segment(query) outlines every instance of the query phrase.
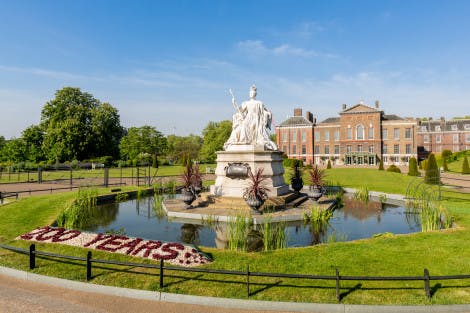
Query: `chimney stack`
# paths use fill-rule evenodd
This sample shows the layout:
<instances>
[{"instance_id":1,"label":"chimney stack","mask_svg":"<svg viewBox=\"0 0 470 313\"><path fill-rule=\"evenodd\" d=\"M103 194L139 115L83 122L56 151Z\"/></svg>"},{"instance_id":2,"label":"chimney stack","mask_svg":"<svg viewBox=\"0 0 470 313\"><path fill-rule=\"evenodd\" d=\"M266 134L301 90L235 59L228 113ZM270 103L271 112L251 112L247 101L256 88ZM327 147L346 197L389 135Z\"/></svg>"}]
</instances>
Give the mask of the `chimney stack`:
<instances>
[{"instance_id":1,"label":"chimney stack","mask_svg":"<svg viewBox=\"0 0 470 313\"><path fill-rule=\"evenodd\" d=\"M342 104L342 107L343 111L346 110L347 106L346 104Z\"/></svg>"},{"instance_id":2,"label":"chimney stack","mask_svg":"<svg viewBox=\"0 0 470 313\"><path fill-rule=\"evenodd\" d=\"M294 116L302 116L302 109L300 108L295 108L294 111Z\"/></svg>"},{"instance_id":3,"label":"chimney stack","mask_svg":"<svg viewBox=\"0 0 470 313\"><path fill-rule=\"evenodd\" d=\"M313 123L313 114L309 111L307 111L306 114L306 119L311 122Z\"/></svg>"},{"instance_id":4,"label":"chimney stack","mask_svg":"<svg viewBox=\"0 0 470 313\"><path fill-rule=\"evenodd\" d=\"M375 103L375 108L378 109L379 109L379 100L376 100Z\"/></svg>"}]
</instances>

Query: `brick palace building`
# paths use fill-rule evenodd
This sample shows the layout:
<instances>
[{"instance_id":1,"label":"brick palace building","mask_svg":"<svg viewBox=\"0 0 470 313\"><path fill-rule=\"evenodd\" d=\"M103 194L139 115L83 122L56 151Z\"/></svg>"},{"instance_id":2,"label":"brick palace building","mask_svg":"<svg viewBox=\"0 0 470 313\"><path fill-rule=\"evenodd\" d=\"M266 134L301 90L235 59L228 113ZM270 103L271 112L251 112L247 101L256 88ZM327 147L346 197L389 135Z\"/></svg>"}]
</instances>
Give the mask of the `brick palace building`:
<instances>
[{"instance_id":1,"label":"brick palace building","mask_svg":"<svg viewBox=\"0 0 470 313\"><path fill-rule=\"evenodd\" d=\"M446 149L456 152L470 149L470 119L453 119L447 121L443 118L437 120L400 117L396 115L387 115L378 107L380 102L376 101L374 107L366 105L362 102L348 108L344 103L338 117L332 117L318 123L312 113L307 111L304 117L301 108L294 109L294 115L276 126L277 143L280 150L287 154L289 158L301 159L308 164L325 164L329 159L334 164L357 165L377 165L382 158L385 164L406 165L411 157L425 158L430 152L440 152Z\"/></svg>"}]
</instances>

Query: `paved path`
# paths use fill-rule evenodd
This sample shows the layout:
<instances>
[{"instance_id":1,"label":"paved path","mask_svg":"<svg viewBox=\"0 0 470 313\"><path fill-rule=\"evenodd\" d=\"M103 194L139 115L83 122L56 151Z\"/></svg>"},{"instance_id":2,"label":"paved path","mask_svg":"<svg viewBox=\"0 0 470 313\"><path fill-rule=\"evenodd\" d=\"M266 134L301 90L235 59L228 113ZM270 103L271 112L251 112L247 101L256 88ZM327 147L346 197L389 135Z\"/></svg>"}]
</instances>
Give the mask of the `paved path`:
<instances>
[{"instance_id":1,"label":"paved path","mask_svg":"<svg viewBox=\"0 0 470 313\"><path fill-rule=\"evenodd\" d=\"M85 313L106 312L131 312L135 313L140 312L193 313L243 313L247 312L268 313L271 311L261 311L243 310L197 305L134 299L73 290L55 286L14 278L4 275L0 275L0 312L5 313L13 313L26 312L30 313L55 312Z\"/></svg>"}]
</instances>

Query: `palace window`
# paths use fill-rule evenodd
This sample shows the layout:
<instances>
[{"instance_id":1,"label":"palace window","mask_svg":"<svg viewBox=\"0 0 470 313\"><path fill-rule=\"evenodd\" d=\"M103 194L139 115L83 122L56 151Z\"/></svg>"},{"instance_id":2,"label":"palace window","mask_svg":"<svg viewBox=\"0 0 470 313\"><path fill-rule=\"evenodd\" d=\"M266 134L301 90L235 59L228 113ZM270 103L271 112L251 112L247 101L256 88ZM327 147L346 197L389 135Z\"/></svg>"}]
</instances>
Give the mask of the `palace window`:
<instances>
[{"instance_id":1,"label":"palace window","mask_svg":"<svg viewBox=\"0 0 470 313\"><path fill-rule=\"evenodd\" d=\"M302 138L302 142L306 142L306 132L304 129L301 134Z\"/></svg>"},{"instance_id":2,"label":"palace window","mask_svg":"<svg viewBox=\"0 0 470 313\"><path fill-rule=\"evenodd\" d=\"M394 139L399 139L400 137L400 129L398 128L394 128Z\"/></svg>"},{"instance_id":3,"label":"palace window","mask_svg":"<svg viewBox=\"0 0 470 313\"><path fill-rule=\"evenodd\" d=\"M288 131L284 131L282 134L282 136L283 142L287 142L288 140L287 141L288 137Z\"/></svg>"},{"instance_id":4,"label":"palace window","mask_svg":"<svg viewBox=\"0 0 470 313\"><path fill-rule=\"evenodd\" d=\"M324 135L324 139L325 141L329 141L330 133L329 131L325 131Z\"/></svg>"},{"instance_id":5,"label":"palace window","mask_svg":"<svg viewBox=\"0 0 470 313\"><path fill-rule=\"evenodd\" d=\"M458 134L454 134L453 137L453 143L458 143L459 141L459 135Z\"/></svg>"},{"instance_id":6,"label":"palace window","mask_svg":"<svg viewBox=\"0 0 470 313\"><path fill-rule=\"evenodd\" d=\"M394 147L394 154L399 154L400 153L399 144L395 144Z\"/></svg>"},{"instance_id":7,"label":"palace window","mask_svg":"<svg viewBox=\"0 0 470 313\"><path fill-rule=\"evenodd\" d=\"M426 130L427 132L427 126L421 126L421 131L425 132Z\"/></svg>"},{"instance_id":8,"label":"palace window","mask_svg":"<svg viewBox=\"0 0 470 313\"><path fill-rule=\"evenodd\" d=\"M467 133L465 136L466 140L464 141L469 142L470 142L470 133Z\"/></svg>"},{"instance_id":9,"label":"palace window","mask_svg":"<svg viewBox=\"0 0 470 313\"><path fill-rule=\"evenodd\" d=\"M352 146L351 145L347 145L346 148L346 152L348 153L352 152Z\"/></svg>"},{"instance_id":10,"label":"palace window","mask_svg":"<svg viewBox=\"0 0 470 313\"><path fill-rule=\"evenodd\" d=\"M316 131L314 135L315 141L320 141L320 132L318 131Z\"/></svg>"},{"instance_id":11,"label":"palace window","mask_svg":"<svg viewBox=\"0 0 470 313\"><path fill-rule=\"evenodd\" d=\"M295 142L297 139L297 131L295 131L297 130L293 131L292 136L292 140Z\"/></svg>"},{"instance_id":12,"label":"palace window","mask_svg":"<svg viewBox=\"0 0 470 313\"><path fill-rule=\"evenodd\" d=\"M388 139L388 129L382 129L382 139Z\"/></svg>"},{"instance_id":13,"label":"palace window","mask_svg":"<svg viewBox=\"0 0 470 313\"><path fill-rule=\"evenodd\" d=\"M406 150L406 154L411 154L412 152L411 144L406 144L405 148Z\"/></svg>"},{"instance_id":14,"label":"palace window","mask_svg":"<svg viewBox=\"0 0 470 313\"><path fill-rule=\"evenodd\" d=\"M334 153L336 154L340 154L340 146L339 145L335 145L334 148ZM470 137L469 138L470 140Z\"/></svg>"},{"instance_id":15,"label":"palace window","mask_svg":"<svg viewBox=\"0 0 470 313\"><path fill-rule=\"evenodd\" d=\"M438 134L436 136L436 143L441 143L441 136L442 135Z\"/></svg>"},{"instance_id":16,"label":"palace window","mask_svg":"<svg viewBox=\"0 0 470 313\"><path fill-rule=\"evenodd\" d=\"M339 130L335 130L334 133L334 139L335 141L339 141L339 134L340 134Z\"/></svg>"},{"instance_id":17,"label":"palace window","mask_svg":"<svg viewBox=\"0 0 470 313\"><path fill-rule=\"evenodd\" d=\"M357 147L357 151L359 152L363 152L363 146L362 145L358 145Z\"/></svg>"},{"instance_id":18,"label":"palace window","mask_svg":"<svg viewBox=\"0 0 470 313\"><path fill-rule=\"evenodd\" d=\"M453 125L451 125L451 129L452 131L456 131L457 129L457 125L455 124Z\"/></svg>"},{"instance_id":19,"label":"palace window","mask_svg":"<svg viewBox=\"0 0 470 313\"><path fill-rule=\"evenodd\" d=\"M405 139L411 139L411 128L406 128L405 131Z\"/></svg>"},{"instance_id":20,"label":"palace window","mask_svg":"<svg viewBox=\"0 0 470 313\"><path fill-rule=\"evenodd\" d=\"M384 154L388 154L388 148L387 144L384 144L382 148L382 153Z\"/></svg>"},{"instance_id":21,"label":"palace window","mask_svg":"<svg viewBox=\"0 0 470 313\"><path fill-rule=\"evenodd\" d=\"M305 155L306 153L306 145L302 145L302 154Z\"/></svg>"},{"instance_id":22,"label":"palace window","mask_svg":"<svg viewBox=\"0 0 470 313\"><path fill-rule=\"evenodd\" d=\"M357 125L356 130L356 139L359 140L363 140L364 138L364 126L361 125Z\"/></svg>"},{"instance_id":23,"label":"palace window","mask_svg":"<svg viewBox=\"0 0 470 313\"><path fill-rule=\"evenodd\" d=\"M429 143L429 134L428 136L427 134L423 136L423 139L424 143Z\"/></svg>"},{"instance_id":24,"label":"palace window","mask_svg":"<svg viewBox=\"0 0 470 313\"><path fill-rule=\"evenodd\" d=\"M347 139L350 140L352 139L352 130L353 129L349 128L347 130Z\"/></svg>"},{"instance_id":25,"label":"palace window","mask_svg":"<svg viewBox=\"0 0 470 313\"><path fill-rule=\"evenodd\" d=\"M374 128L372 127L371 126L368 130L368 139L373 139L374 137Z\"/></svg>"},{"instance_id":26,"label":"palace window","mask_svg":"<svg viewBox=\"0 0 470 313\"><path fill-rule=\"evenodd\" d=\"M324 152L325 154L329 154L329 146L325 146L324 148Z\"/></svg>"},{"instance_id":27,"label":"palace window","mask_svg":"<svg viewBox=\"0 0 470 313\"><path fill-rule=\"evenodd\" d=\"M371 144L368 148L369 153L374 153L374 146L372 145Z\"/></svg>"},{"instance_id":28,"label":"palace window","mask_svg":"<svg viewBox=\"0 0 470 313\"><path fill-rule=\"evenodd\" d=\"M439 125L435 126L435 131L441 131L441 127L442 126Z\"/></svg>"},{"instance_id":29,"label":"palace window","mask_svg":"<svg viewBox=\"0 0 470 313\"><path fill-rule=\"evenodd\" d=\"M315 153L315 154L319 154L320 152L320 146L319 145L315 145L314 149Z\"/></svg>"},{"instance_id":30,"label":"palace window","mask_svg":"<svg viewBox=\"0 0 470 313\"><path fill-rule=\"evenodd\" d=\"M293 145L292 148L292 154L296 154L297 153L296 149L296 145Z\"/></svg>"},{"instance_id":31,"label":"palace window","mask_svg":"<svg viewBox=\"0 0 470 313\"><path fill-rule=\"evenodd\" d=\"M465 124L464 127L465 130L470 130L470 124Z\"/></svg>"}]
</instances>

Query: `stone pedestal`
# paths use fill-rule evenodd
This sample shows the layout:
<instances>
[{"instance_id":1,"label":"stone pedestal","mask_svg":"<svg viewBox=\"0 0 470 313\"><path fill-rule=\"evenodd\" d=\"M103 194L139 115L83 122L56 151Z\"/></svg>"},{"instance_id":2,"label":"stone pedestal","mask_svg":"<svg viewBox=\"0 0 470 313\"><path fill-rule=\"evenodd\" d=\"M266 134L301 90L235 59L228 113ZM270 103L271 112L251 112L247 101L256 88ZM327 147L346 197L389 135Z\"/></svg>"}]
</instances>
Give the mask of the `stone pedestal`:
<instances>
[{"instance_id":1,"label":"stone pedestal","mask_svg":"<svg viewBox=\"0 0 470 313\"><path fill-rule=\"evenodd\" d=\"M216 196L235 197L242 197L244 189L248 186L249 178L231 178L226 176L225 168L232 163L237 163L248 164L254 174L258 168L263 168L263 176L267 178L264 182L268 190L268 197L277 197L289 193L289 188L286 184L283 177L284 171L282 163L282 152L278 151L265 151L264 147L248 145L235 145L226 151L221 151L217 152L217 165L215 173L217 177L214 185L211 186L211 194Z\"/></svg>"}]
</instances>

